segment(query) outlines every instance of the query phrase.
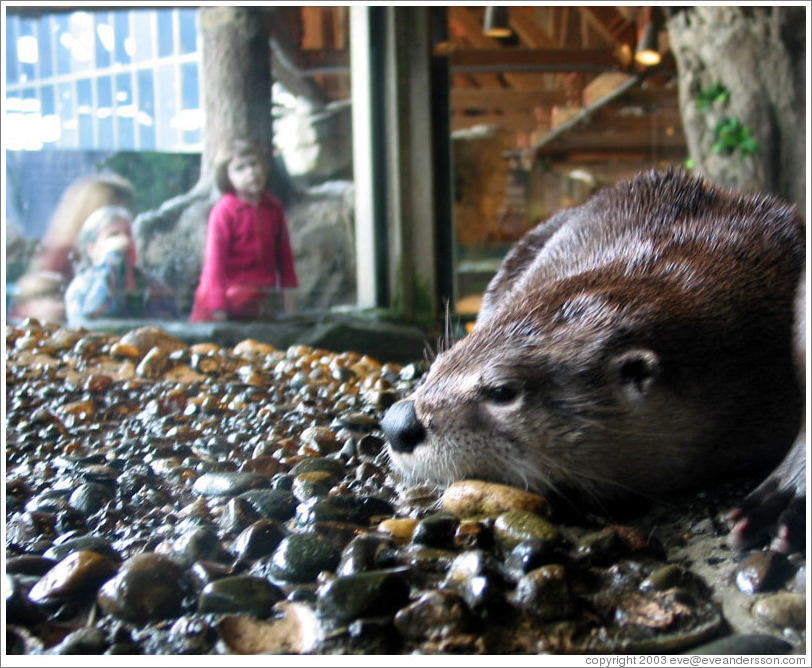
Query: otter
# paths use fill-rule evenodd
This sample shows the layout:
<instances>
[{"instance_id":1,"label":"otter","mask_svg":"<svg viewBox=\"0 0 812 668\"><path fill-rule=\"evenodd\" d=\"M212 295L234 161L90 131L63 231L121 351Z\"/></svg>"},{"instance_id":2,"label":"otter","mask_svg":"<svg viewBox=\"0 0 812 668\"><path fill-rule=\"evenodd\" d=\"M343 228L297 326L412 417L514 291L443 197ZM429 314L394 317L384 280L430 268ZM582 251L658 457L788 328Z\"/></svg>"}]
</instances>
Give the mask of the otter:
<instances>
[{"instance_id":1,"label":"otter","mask_svg":"<svg viewBox=\"0 0 812 668\"><path fill-rule=\"evenodd\" d=\"M754 544L772 526L778 549L788 549L799 526L803 534L805 503L804 371L805 357L792 340L804 341L805 224L794 207L772 196L729 193L681 170L647 172L598 192L583 205L567 209L531 230L509 251L487 288L473 331L436 357L419 388L389 408L382 422L391 461L407 479L432 481L442 485L464 478L492 480L593 505L630 497L656 499L758 471L776 471L730 514L731 544L739 548Z\"/></svg>"}]
</instances>

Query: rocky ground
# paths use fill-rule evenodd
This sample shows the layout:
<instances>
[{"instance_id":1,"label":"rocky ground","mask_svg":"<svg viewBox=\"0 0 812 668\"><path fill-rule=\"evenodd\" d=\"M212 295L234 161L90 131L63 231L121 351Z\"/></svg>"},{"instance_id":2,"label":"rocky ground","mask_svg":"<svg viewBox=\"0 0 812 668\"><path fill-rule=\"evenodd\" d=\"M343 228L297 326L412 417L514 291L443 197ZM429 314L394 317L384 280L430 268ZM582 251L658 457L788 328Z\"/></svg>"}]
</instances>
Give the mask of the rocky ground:
<instances>
[{"instance_id":1,"label":"rocky ground","mask_svg":"<svg viewBox=\"0 0 812 668\"><path fill-rule=\"evenodd\" d=\"M444 490L403 483L389 467L378 422L386 407L420 381L422 365L390 363L359 354L296 344L281 350L248 338L228 348L200 342L190 345L161 330L142 328L122 335L26 322L6 330L6 647L9 654L255 654L259 653L356 654L458 653L470 654L699 652L797 654L806 653L806 556L783 556L762 549L740 554L725 548L723 514L747 488L743 482L685 498L622 520L602 517L566 518L540 496L479 481L464 481Z\"/></svg>"}]
</instances>

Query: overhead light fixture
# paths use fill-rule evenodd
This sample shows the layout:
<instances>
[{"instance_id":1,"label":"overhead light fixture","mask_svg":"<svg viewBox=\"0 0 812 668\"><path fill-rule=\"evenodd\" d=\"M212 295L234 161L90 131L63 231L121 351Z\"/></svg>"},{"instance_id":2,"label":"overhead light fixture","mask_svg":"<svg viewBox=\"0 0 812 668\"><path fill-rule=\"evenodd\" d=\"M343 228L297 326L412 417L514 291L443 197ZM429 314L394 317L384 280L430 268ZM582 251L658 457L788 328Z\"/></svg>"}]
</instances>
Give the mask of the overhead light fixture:
<instances>
[{"instance_id":1,"label":"overhead light fixture","mask_svg":"<svg viewBox=\"0 0 812 668\"><path fill-rule=\"evenodd\" d=\"M513 32L509 24L509 6L487 6L485 12L483 34L493 38L502 38L511 37Z\"/></svg>"},{"instance_id":2,"label":"overhead light fixture","mask_svg":"<svg viewBox=\"0 0 812 668\"><path fill-rule=\"evenodd\" d=\"M641 11L638 17L638 26L637 43L635 55L635 61L640 65L646 67L652 67L657 65L661 62L662 57L659 51L658 34L658 27L652 16L652 11L651 7L644 7Z\"/></svg>"}]
</instances>

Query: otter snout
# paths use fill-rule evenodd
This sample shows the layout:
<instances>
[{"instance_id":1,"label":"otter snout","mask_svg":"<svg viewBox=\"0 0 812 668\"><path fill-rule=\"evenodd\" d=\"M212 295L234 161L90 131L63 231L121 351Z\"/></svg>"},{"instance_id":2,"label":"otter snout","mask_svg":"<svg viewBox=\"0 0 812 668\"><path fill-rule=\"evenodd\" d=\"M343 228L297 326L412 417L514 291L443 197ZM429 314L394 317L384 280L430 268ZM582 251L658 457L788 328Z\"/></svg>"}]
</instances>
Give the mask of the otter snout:
<instances>
[{"instance_id":1,"label":"otter snout","mask_svg":"<svg viewBox=\"0 0 812 668\"><path fill-rule=\"evenodd\" d=\"M381 423L383 431L393 450L400 453L411 453L417 445L423 442L426 436L426 431L416 414L413 401L408 399L399 401L392 405L386 413Z\"/></svg>"}]
</instances>

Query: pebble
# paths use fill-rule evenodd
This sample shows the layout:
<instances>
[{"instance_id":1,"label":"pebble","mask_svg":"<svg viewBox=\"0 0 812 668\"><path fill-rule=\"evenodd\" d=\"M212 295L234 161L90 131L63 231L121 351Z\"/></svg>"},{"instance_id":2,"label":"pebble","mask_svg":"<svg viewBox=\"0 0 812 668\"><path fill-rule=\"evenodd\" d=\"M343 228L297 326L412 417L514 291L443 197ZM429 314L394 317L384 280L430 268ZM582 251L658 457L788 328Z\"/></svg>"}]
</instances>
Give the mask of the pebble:
<instances>
[{"instance_id":1,"label":"pebble","mask_svg":"<svg viewBox=\"0 0 812 668\"><path fill-rule=\"evenodd\" d=\"M442 506L445 511L461 518L478 517L495 517L507 511L514 510L527 511L545 516L549 515L549 502L542 496L510 486L476 480L464 480L450 484L442 496Z\"/></svg>"},{"instance_id":2,"label":"pebble","mask_svg":"<svg viewBox=\"0 0 812 668\"><path fill-rule=\"evenodd\" d=\"M739 590L746 594L753 594L773 590L783 582L789 575L790 566L784 554L772 551L755 552L744 560L736 570L735 581Z\"/></svg>"},{"instance_id":3,"label":"pebble","mask_svg":"<svg viewBox=\"0 0 812 668\"><path fill-rule=\"evenodd\" d=\"M44 575L29 592L28 597L34 604L47 605L66 602L77 599L82 600L89 599L96 595L99 587L116 573L117 565L113 560L94 552L84 551L77 551L71 553L59 562Z\"/></svg>"},{"instance_id":4,"label":"pebble","mask_svg":"<svg viewBox=\"0 0 812 668\"><path fill-rule=\"evenodd\" d=\"M471 615L463 599L456 593L440 590L433 590L423 594L416 600L399 610L394 616L394 624L400 634L409 639L419 640L440 638L467 631L471 624Z\"/></svg>"},{"instance_id":5,"label":"pebble","mask_svg":"<svg viewBox=\"0 0 812 668\"><path fill-rule=\"evenodd\" d=\"M140 625L164 619L171 619L180 615L183 598L186 592L183 582L183 568L172 560L157 553L144 552L125 561L117 575L105 583L98 594L97 601L103 611L117 618Z\"/></svg>"},{"instance_id":6,"label":"pebble","mask_svg":"<svg viewBox=\"0 0 812 668\"><path fill-rule=\"evenodd\" d=\"M577 607L577 601L572 589L564 566L557 564L552 564L535 569L524 575L518 582L516 586L515 599L517 603L541 620L553 620L571 617L575 614Z\"/></svg>"},{"instance_id":7,"label":"pebble","mask_svg":"<svg viewBox=\"0 0 812 668\"><path fill-rule=\"evenodd\" d=\"M350 575L369 570L374 570L387 565L388 555L390 555L394 544L388 538L372 534L363 534L352 539L342 552L340 562L336 571L337 575Z\"/></svg>"},{"instance_id":8,"label":"pebble","mask_svg":"<svg viewBox=\"0 0 812 668\"><path fill-rule=\"evenodd\" d=\"M284 598L283 591L263 578L249 575L237 575L216 580L206 585L199 596L198 605L198 613L226 613L247 614L260 619L265 619L271 615L275 604Z\"/></svg>"},{"instance_id":9,"label":"pebble","mask_svg":"<svg viewBox=\"0 0 812 668\"><path fill-rule=\"evenodd\" d=\"M201 496L236 496L248 490L269 485L269 478L258 473L222 472L215 473L205 473L195 480L193 490Z\"/></svg>"},{"instance_id":10,"label":"pebble","mask_svg":"<svg viewBox=\"0 0 812 668\"><path fill-rule=\"evenodd\" d=\"M237 499L245 501L258 511L263 517L284 522L294 516L296 505L296 500L290 491L282 489L258 489L245 492L239 495Z\"/></svg>"},{"instance_id":11,"label":"pebble","mask_svg":"<svg viewBox=\"0 0 812 668\"><path fill-rule=\"evenodd\" d=\"M413 542L433 547L444 548L452 547L454 543L454 538L457 529L460 523L458 518L448 513L435 513L424 518L418 522L414 529L412 537Z\"/></svg>"},{"instance_id":12,"label":"pebble","mask_svg":"<svg viewBox=\"0 0 812 668\"><path fill-rule=\"evenodd\" d=\"M376 529L380 532L391 535L396 543L402 545L411 541L415 529L420 520L413 518L391 518L382 521Z\"/></svg>"},{"instance_id":13,"label":"pebble","mask_svg":"<svg viewBox=\"0 0 812 668\"><path fill-rule=\"evenodd\" d=\"M341 624L345 624L356 618L364 616L369 617L392 615L409 601L409 587L397 569L384 571L372 571L337 577L326 584L319 592L317 602L317 610L320 615Z\"/></svg>"},{"instance_id":14,"label":"pebble","mask_svg":"<svg viewBox=\"0 0 812 668\"><path fill-rule=\"evenodd\" d=\"M232 547L232 551L241 561L251 561L273 553L280 543L290 532L277 520L262 519L255 522L241 532L234 541Z\"/></svg>"},{"instance_id":15,"label":"pebble","mask_svg":"<svg viewBox=\"0 0 812 668\"><path fill-rule=\"evenodd\" d=\"M108 486L100 483L88 482L80 485L72 492L68 500L69 505L87 515L92 515L109 503L114 500L114 494Z\"/></svg>"},{"instance_id":16,"label":"pebble","mask_svg":"<svg viewBox=\"0 0 812 668\"><path fill-rule=\"evenodd\" d=\"M556 541L559 537L558 532L552 524L531 511L517 509L504 512L497 517L494 523L494 531L497 538L510 550L520 543L526 541Z\"/></svg>"},{"instance_id":17,"label":"pebble","mask_svg":"<svg viewBox=\"0 0 812 668\"><path fill-rule=\"evenodd\" d=\"M334 571L340 560L340 550L327 540L318 535L305 533L290 535L282 540L272 556L269 572L272 578L283 582L298 583L314 582L317 576L323 571Z\"/></svg>"},{"instance_id":18,"label":"pebble","mask_svg":"<svg viewBox=\"0 0 812 668\"><path fill-rule=\"evenodd\" d=\"M806 627L806 598L805 594L787 593L782 592L761 599L753 605L752 614L759 620L780 628L787 627L800 630Z\"/></svg>"},{"instance_id":19,"label":"pebble","mask_svg":"<svg viewBox=\"0 0 812 668\"><path fill-rule=\"evenodd\" d=\"M73 552L80 551L87 551L94 552L113 560L121 561L120 555L111 545L108 540L100 536L92 534L85 534L79 536L71 537L63 540L63 537L58 538L50 548L44 552L43 557L56 561L59 561Z\"/></svg>"}]
</instances>

